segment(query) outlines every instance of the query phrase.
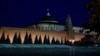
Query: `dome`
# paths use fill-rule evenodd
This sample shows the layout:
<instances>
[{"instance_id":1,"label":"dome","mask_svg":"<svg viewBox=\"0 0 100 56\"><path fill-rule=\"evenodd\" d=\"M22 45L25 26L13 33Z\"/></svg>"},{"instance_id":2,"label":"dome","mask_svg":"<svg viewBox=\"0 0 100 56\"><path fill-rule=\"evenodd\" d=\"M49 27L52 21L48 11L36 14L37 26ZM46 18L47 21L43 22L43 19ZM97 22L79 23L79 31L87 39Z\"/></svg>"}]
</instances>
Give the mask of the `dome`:
<instances>
[{"instance_id":1,"label":"dome","mask_svg":"<svg viewBox=\"0 0 100 56\"><path fill-rule=\"evenodd\" d=\"M51 24L58 24L58 21L54 20L54 18L50 16L44 16L40 21L40 23L44 23Z\"/></svg>"},{"instance_id":2,"label":"dome","mask_svg":"<svg viewBox=\"0 0 100 56\"><path fill-rule=\"evenodd\" d=\"M42 17L38 23L34 25L30 26L30 28L41 30L48 31L64 31L65 27L63 24L61 24L53 18L50 14L48 9L47 8L47 12L46 16Z\"/></svg>"},{"instance_id":3,"label":"dome","mask_svg":"<svg viewBox=\"0 0 100 56\"><path fill-rule=\"evenodd\" d=\"M45 15L42 19L41 17L40 23L44 23L51 24L58 24L58 20L57 22L51 15L50 16L49 9L47 9L47 12L46 17Z\"/></svg>"},{"instance_id":4,"label":"dome","mask_svg":"<svg viewBox=\"0 0 100 56\"><path fill-rule=\"evenodd\" d=\"M40 20L43 21L54 21L54 18L50 16L45 16Z\"/></svg>"}]
</instances>

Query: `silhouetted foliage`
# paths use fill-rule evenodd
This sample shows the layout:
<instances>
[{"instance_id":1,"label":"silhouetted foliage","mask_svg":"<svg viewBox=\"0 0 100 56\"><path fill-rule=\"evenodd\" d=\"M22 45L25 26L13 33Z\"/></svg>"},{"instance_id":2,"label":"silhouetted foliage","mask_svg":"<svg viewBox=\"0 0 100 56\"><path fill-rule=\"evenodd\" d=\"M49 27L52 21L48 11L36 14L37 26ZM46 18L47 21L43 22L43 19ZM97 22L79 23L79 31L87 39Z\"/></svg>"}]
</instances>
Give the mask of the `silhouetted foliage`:
<instances>
[{"instance_id":1,"label":"silhouetted foliage","mask_svg":"<svg viewBox=\"0 0 100 56\"><path fill-rule=\"evenodd\" d=\"M70 41L66 40L65 43L65 45L72 45L72 43Z\"/></svg>"},{"instance_id":2,"label":"silhouetted foliage","mask_svg":"<svg viewBox=\"0 0 100 56\"><path fill-rule=\"evenodd\" d=\"M79 41L75 41L74 44L76 46L93 46L94 44L94 39L93 35L85 35L85 37L84 37Z\"/></svg>"},{"instance_id":3,"label":"silhouetted foliage","mask_svg":"<svg viewBox=\"0 0 100 56\"><path fill-rule=\"evenodd\" d=\"M0 44L1 42L1 37L0 39Z\"/></svg>"},{"instance_id":4,"label":"silhouetted foliage","mask_svg":"<svg viewBox=\"0 0 100 56\"><path fill-rule=\"evenodd\" d=\"M0 43L5 44L5 33L3 31L1 38Z\"/></svg>"},{"instance_id":5,"label":"silhouetted foliage","mask_svg":"<svg viewBox=\"0 0 100 56\"><path fill-rule=\"evenodd\" d=\"M89 46L94 44L93 40L93 36L91 35L85 35L85 37L81 39L81 44L85 46Z\"/></svg>"},{"instance_id":6,"label":"silhouetted foliage","mask_svg":"<svg viewBox=\"0 0 100 56\"><path fill-rule=\"evenodd\" d=\"M49 44L46 34L44 37L44 44Z\"/></svg>"},{"instance_id":7,"label":"silhouetted foliage","mask_svg":"<svg viewBox=\"0 0 100 56\"><path fill-rule=\"evenodd\" d=\"M35 38L34 44L38 44L38 39L37 34Z\"/></svg>"},{"instance_id":8,"label":"silhouetted foliage","mask_svg":"<svg viewBox=\"0 0 100 56\"><path fill-rule=\"evenodd\" d=\"M100 45L100 38L96 44L98 44L99 47Z\"/></svg>"},{"instance_id":9,"label":"silhouetted foliage","mask_svg":"<svg viewBox=\"0 0 100 56\"><path fill-rule=\"evenodd\" d=\"M63 42L62 39L60 44L63 45Z\"/></svg>"},{"instance_id":10,"label":"silhouetted foliage","mask_svg":"<svg viewBox=\"0 0 100 56\"><path fill-rule=\"evenodd\" d=\"M39 37L38 44L42 44L41 34Z\"/></svg>"},{"instance_id":11,"label":"silhouetted foliage","mask_svg":"<svg viewBox=\"0 0 100 56\"><path fill-rule=\"evenodd\" d=\"M47 43L50 44L50 40L48 35L48 38Z\"/></svg>"},{"instance_id":12,"label":"silhouetted foliage","mask_svg":"<svg viewBox=\"0 0 100 56\"><path fill-rule=\"evenodd\" d=\"M17 34L16 32L13 38L13 44L17 44L18 42Z\"/></svg>"},{"instance_id":13,"label":"silhouetted foliage","mask_svg":"<svg viewBox=\"0 0 100 56\"><path fill-rule=\"evenodd\" d=\"M21 44L21 37L19 32L18 38L18 42L16 43Z\"/></svg>"},{"instance_id":14,"label":"silhouetted foliage","mask_svg":"<svg viewBox=\"0 0 100 56\"><path fill-rule=\"evenodd\" d=\"M31 44L32 44L32 37L30 33L29 36L28 43Z\"/></svg>"},{"instance_id":15,"label":"silhouetted foliage","mask_svg":"<svg viewBox=\"0 0 100 56\"><path fill-rule=\"evenodd\" d=\"M28 44L28 34L27 31L24 39L24 44Z\"/></svg>"},{"instance_id":16,"label":"silhouetted foliage","mask_svg":"<svg viewBox=\"0 0 100 56\"><path fill-rule=\"evenodd\" d=\"M74 44L74 46L82 46L82 45L81 41L75 41Z\"/></svg>"},{"instance_id":17,"label":"silhouetted foliage","mask_svg":"<svg viewBox=\"0 0 100 56\"><path fill-rule=\"evenodd\" d=\"M60 44L59 40L56 40L56 44L59 45L60 45Z\"/></svg>"},{"instance_id":18,"label":"silhouetted foliage","mask_svg":"<svg viewBox=\"0 0 100 56\"><path fill-rule=\"evenodd\" d=\"M51 43L52 44L56 44L56 42L54 38L54 36Z\"/></svg>"},{"instance_id":19,"label":"silhouetted foliage","mask_svg":"<svg viewBox=\"0 0 100 56\"><path fill-rule=\"evenodd\" d=\"M84 27L89 28L92 30L94 30L98 32L100 35L100 26L99 28L100 24L100 0L91 0L91 3L89 4L87 4L87 9L89 13L89 18L90 18L88 22L84 25Z\"/></svg>"},{"instance_id":20,"label":"silhouetted foliage","mask_svg":"<svg viewBox=\"0 0 100 56\"><path fill-rule=\"evenodd\" d=\"M28 35L27 31L24 39L24 44L32 44L32 40L31 35L30 33L28 37Z\"/></svg>"},{"instance_id":21,"label":"silhouetted foliage","mask_svg":"<svg viewBox=\"0 0 100 56\"><path fill-rule=\"evenodd\" d=\"M9 34L8 36L7 34L7 39L5 41L6 44L10 44Z\"/></svg>"}]
</instances>

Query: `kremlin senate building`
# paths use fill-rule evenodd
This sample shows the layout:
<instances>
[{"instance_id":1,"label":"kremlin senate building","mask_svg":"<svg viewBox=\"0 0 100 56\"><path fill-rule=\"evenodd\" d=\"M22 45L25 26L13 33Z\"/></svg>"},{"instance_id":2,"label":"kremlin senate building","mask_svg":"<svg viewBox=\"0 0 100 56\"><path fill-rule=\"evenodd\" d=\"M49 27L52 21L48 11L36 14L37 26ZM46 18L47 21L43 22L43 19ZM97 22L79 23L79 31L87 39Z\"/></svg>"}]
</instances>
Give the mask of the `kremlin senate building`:
<instances>
[{"instance_id":1,"label":"kremlin senate building","mask_svg":"<svg viewBox=\"0 0 100 56\"><path fill-rule=\"evenodd\" d=\"M69 14L66 19L66 24L60 24L58 21L54 20L54 19L51 15L49 11L49 9L47 9L47 13L46 16L45 16L42 18L41 19L39 22L39 23L31 25L28 26L24 28L20 28L8 27L0 27L0 40L3 34L4 37L5 35L5 39L9 39L11 44L15 41L14 38L15 35L21 39L21 43L24 44L25 40L25 39L30 37L31 38L32 42L32 44L34 44L36 39L39 40L40 38L43 45L44 41L45 37L47 38L51 45L51 43L54 38L55 41L59 41L61 44L61 41L64 45L65 41L72 41L70 42L78 41L85 36L85 31L87 30L82 30L85 28L79 27L74 27L72 24L71 18ZM29 37L27 37L28 35Z\"/></svg>"}]
</instances>

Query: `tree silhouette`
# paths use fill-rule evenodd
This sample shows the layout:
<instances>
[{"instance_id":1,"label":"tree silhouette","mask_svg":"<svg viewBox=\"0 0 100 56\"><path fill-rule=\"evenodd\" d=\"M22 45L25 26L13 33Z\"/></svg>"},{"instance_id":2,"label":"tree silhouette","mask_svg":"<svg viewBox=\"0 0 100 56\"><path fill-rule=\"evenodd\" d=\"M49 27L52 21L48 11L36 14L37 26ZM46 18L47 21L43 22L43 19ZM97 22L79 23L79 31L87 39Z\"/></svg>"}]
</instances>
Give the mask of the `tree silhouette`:
<instances>
[{"instance_id":1,"label":"tree silhouette","mask_svg":"<svg viewBox=\"0 0 100 56\"><path fill-rule=\"evenodd\" d=\"M74 44L76 46L82 46L83 44L82 45L81 41L75 41Z\"/></svg>"},{"instance_id":2,"label":"tree silhouette","mask_svg":"<svg viewBox=\"0 0 100 56\"><path fill-rule=\"evenodd\" d=\"M97 42L98 40L100 37L99 38L100 32L100 26L99 28L100 24L100 0L90 0L92 1L88 4L87 5L86 7L89 13L89 20L83 25L85 29L86 28L87 28L91 30L91 31L95 31L99 33L97 35L96 38Z\"/></svg>"},{"instance_id":3,"label":"tree silhouette","mask_svg":"<svg viewBox=\"0 0 100 56\"><path fill-rule=\"evenodd\" d=\"M0 44L1 42L1 37L0 39Z\"/></svg>"},{"instance_id":4,"label":"tree silhouette","mask_svg":"<svg viewBox=\"0 0 100 56\"><path fill-rule=\"evenodd\" d=\"M37 34L35 38L34 44L38 44L38 39Z\"/></svg>"},{"instance_id":5,"label":"tree silhouette","mask_svg":"<svg viewBox=\"0 0 100 56\"><path fill-rule=\"evenodd\" d=\"M24 44L28 44L28 37L29 39L28 34L27 31L24 39Z\"/></svg>"},{"instance_id":6,"label":"tree silhouette","mask_svg":"<svg viewBox=\"0 0 100 56\"><path fill-rule=\"evenodd\" d=\"M99 38L97 44L100 45L100 40Z\"/></svg>"},{"instance_id":7,"label":"tree silhouette","mask_svg":"<svg viewBox=\"0 0 100 56\"><path fill-rule=\"evenodd\" d=\"M17 44L18 42L17 33L15 31L15 34L13 38L13 44Z\"/></svg>"},{"instance_id":8,"label":"tree silhouette","mask_svg":"<svg viewBox=\"0 0 100 56\"><path fill-rule=\"evenodd\" d=\"M29 34L28 43L31 44L32 44L32 36L33 35Z\"/></svg>"},{"instance_id":9,"label":"tree silhouette","mask_svg":"<svg viewBox=\"0 0 100 56\"><path fill-rule=\"evenodd\" d=\"M85 35L85 37L81 39L81 41L82 45L86 46L89 45L93 45L94 44L93 40L93 36L91 35Z\"/></svg>"},{"instance_id":10,"label":"tree silhouette","mask_svg":"<svg viewBox=\"0 0 100 56\"><path fill-rule=\"evenodd\" d=\"M3 32L2 34L0 43L5 44L5 33Z\"/></svg>"},{"instance_id":11,"label":"tree silhouette","mask_svg":"<svg viewBox=\"0 0 100 56\"><path fill-rule=\"evenodd\" d=\"M65 41L65 45L71 45L71 42L67 40Z\"/></svg>"},{"instance_id":12,"label":"tree silhouette","mask_svg":"<svg viewBox=\"0 0 100 56\"><path fill-rule=\"evenodd\" d=\"M10 44L9 34L8 36L7 34L7 39L5 40L6 44Z\"/></svg>"},{"instance_id":13,"label":"tree silhouette","mask_svg":"<svg viewBox=\"0 0 100 56\"><path fill-rule=\"evenodd\" d=\"M63 41L62 39L60 44L63 45Z\"/></svg>"},{"instance_id":14,"label":"tree silhouette","mask_svg":"<svg viewBox=\"0 0 100 56\"><path fill-rule=\"evenodd\" d=\"M47 37L46 36L45 34L44 39L44 44L49 44L48 41Z\"/></svg>"},{"instance_id":15,"label":"tree silhouette","mask_svg":"<svg viewBox=\"0 0 100 56\"><path fill-rule=\"evenodd\" d=\"M60 44L59 40L56 40L56 44L59 45Z\"/></svg>"},{"instance_id":16,"label":"tree silhouette","mask_svg":"<svg viewBox=\"0 0 100 56\"><path fill-rule=\"evenodd\" d=\"M98 32L100 35L100 26L99 28L100 24L100 0L90 0L92 1L88 4L87 5L87 11L88 9L90 19L89 20L84 26L84 27L89 28L92 30L94 30Z\"/></svg>"},{"instance_id":17,"label":"tree silhouette","mask_svg":"<svg viewBox=\"0 0 100 56\"><path fill-rule=\"evenodd\" d=\"M48 35L48 38L47 43L50 44L50 40Z\"/></svg>"},{"instance_id":18,"label":"tree silhouette","mask_svg":"<svg viewBox=\"0 0 100 56\"><path fill-rule=\"evenodd\" d=\"M32 44L32 38L30 33L28 37L28 35L27 31L24 39L24 44Z\"/></svg>"},{"instance_id":19,"label":"tree silhouette","mask_svg":"<svg viewBox=\"0 0 100 56\"><path fill-rule=\"evenodd\" d=\"M42 44L41 34L39 37L38 44Z\"/></svg>"},{"instance_id":20,"label":"tree silhouette","mask_svg":"<svg viewBox=\"0 0 100 56\"><path fill-rule=\"evenodd\" d=\"M16 43L21 44L21 37L19 32L18 38L18 42Z\"/></svg>"},{"instance_id":21,"label":"tree silhouette","mask_svg":"<svg viewBox=\"0 0 100 56\"><path fill-rule=\"evenodd\" d=\"M53 38L51 44L56 44L54 37Z\"/></svg>"}]
</instances>

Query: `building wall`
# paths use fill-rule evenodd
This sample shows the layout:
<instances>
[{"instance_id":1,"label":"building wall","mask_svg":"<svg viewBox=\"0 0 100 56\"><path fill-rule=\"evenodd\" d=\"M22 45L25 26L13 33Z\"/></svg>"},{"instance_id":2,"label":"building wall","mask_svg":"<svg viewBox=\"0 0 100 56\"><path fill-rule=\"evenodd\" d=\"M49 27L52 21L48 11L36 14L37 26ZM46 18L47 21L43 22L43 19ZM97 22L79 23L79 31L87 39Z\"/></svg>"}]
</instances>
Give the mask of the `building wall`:
<instances>
[{"instance_id":1,"label":"building wall","mask_svg":"<svg viewBox=\"0 0 100 56\"><path fill-rule=\"evenodd\" d=\"M24 28L13 28L5 27L1 27L0 32L0 39L3 32L5 33L5 37L6 39L8 34L9 35L10 41L11 44L13 42L13 38L16 31L17 35L20 33L21 37L21 42L24 43L24 39L26 34L27 31L27 33L32 35L32 42L34 43L36 35L39 37L41 35L42 42L43 44L45 34L47 36L49 36L50 42L50 44L52 39L54 36L55 40L59 40L60 43L62 39L63 43L64 43L65 39L68 40L69 39L68 32L63 31L61 32L49 31L37 30ZM75 33L75 40L77 41L81 39L83 36L84 38L84 34L80 33Z\"/></svg>"},{"instance_id":2,"label":"building wall","mask_svg":"<svg viewBox=\"0 0 100 56\"><path fill-rule=\"evenodd\" d=\"M44 30L53 31L63 31L65 29L64 25L60 25L52 24L37 24L37 26L40 30Z\"/></svg>"}]
</instances>

